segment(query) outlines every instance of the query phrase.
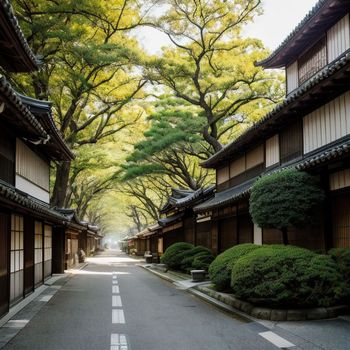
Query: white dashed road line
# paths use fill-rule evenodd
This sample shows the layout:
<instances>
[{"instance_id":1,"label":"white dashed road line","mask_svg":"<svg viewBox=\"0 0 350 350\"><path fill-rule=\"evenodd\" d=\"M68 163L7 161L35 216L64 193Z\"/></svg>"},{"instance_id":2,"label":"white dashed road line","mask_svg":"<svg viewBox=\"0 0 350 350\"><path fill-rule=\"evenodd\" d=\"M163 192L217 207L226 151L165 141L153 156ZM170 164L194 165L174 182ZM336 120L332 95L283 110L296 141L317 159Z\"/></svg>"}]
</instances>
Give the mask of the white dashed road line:
<instances>
[{"instance_id":1,"label":"white dashed road line","mask_svg":"<svg viewBox=\"0 0 350 350\"><path fill-rule=\"evenodd\" d=\"M118 285L118 280L113 280L112 283L114 285Z\"/></svg>"},{"instance_id":2,"label":"white dashed road line","mask_svg":"<svg viewBox=\"0 0 350 350\"><path fill-rule=\"evenodd\" d=\"M262 332L258 334L270 342L277 347L284 349L285 348L289 348L295 346L295 345L271 331L265 331L267 332Z\"/></svg>"},{"instance_id":3,"label":"white dashed road line","mask_svg":"<svg viewBox=\"0 0 350 350\"><path fill-rule=\"evenodd\" d=\"M115 324L125 324L125 318L123 310L119 309L113 309L112 312L112 323Z\"/></svg>"},{"instance_id":4,"label":"white dashed road line","mask_svg":"<svg viewBox=\"0 0 350 350\"><path fill-rule=\"evenodd\" d=\"M121 298L119 295L113 295L112 298L112 307L122 307L122 303Z\"/></svg>"},{"instance_id":5,"label":"white dashed road line","mask_svg":"<svg viewBox=\"0 0 350 350\"><path fill-rule=\"evenodd\" d=\"M112 293L115 294L119 294L119 287L117 286L112 286Z\"/></svg>"},{"instance_id":6,"label":"white dashed road line","mask_svg":"<svg viewBox=\"0 0 350 350\"><path fill-rule=\"evenodd\" d=\"M128 349L127 344L126 336L122 334L111 334L111 350L126 350Z\"/></svg>"}]
</instances>

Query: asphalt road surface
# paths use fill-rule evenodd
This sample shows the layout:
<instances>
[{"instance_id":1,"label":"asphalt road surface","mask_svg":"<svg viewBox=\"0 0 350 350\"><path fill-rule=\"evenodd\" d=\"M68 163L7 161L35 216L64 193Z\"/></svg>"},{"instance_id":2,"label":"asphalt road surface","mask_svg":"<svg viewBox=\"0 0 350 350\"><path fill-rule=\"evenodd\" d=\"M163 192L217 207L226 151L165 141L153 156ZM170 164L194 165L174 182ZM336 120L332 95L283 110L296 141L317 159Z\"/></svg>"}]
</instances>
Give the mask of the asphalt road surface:
<instances>
[{"instance_id":1,"label":"asphalt road surface","mask_svg":"<svg viewBox=\"0 0 350 350\"><path fill-rule=\"evenodd\" d=\"M105 255L91 258L87 267L78 272L64 284L31 321L3 349L19 350L23 349L34 350L80 350L190 350L255 350L276 349L286 347L293 349L320 349L314 346L304 347L297 347L293 344L283 343L284 338L280 338L260 324L240 317L234 317L221 311L201 300L148 272L139 266L137 260L131 259L122 253L115 253L109 256Z\"/></svg>"}]
</instances>

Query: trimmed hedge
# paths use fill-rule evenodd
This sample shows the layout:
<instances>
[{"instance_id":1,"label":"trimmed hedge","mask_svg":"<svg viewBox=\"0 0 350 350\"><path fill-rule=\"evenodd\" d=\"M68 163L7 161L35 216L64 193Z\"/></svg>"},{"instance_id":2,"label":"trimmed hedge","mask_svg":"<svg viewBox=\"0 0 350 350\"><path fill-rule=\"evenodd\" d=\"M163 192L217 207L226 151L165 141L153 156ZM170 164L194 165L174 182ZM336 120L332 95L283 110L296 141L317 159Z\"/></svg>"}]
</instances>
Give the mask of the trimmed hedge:
<instances>
[{"instance_id":1,"label":"trimmed hedge","mask_svg":"<svg viewBox=\"0 0 350 350\"><path fill-rule=\"evenodd\" d=\"M189 271L192 267L193 262L196 257L201 256L212 256L212 255L211 251L207 248L202 246L197 246L192 249L186 251L182 253L183 258L181 262L181 269L185 271Z\"/></svg>"},{"instance_id":2,"label":"trimmed hedge","mask_svg":"<svg viewBox=\"0 0 350 350\"><path fill-rule=\"evenodd\" d=\"M251 252L240 258L234 265L232 269L231 287L237 297L259 305L266 305L276 307L304 307L329 306L341 303L349 294L349 287L343 280L342 276L337 269L336 263L328 256L314 253L306 249L290 246L263 246L262 248Z\"/></svg>"},{"instance_id":3,"label":"trimmed hedge","mask_svg":"<svg viewBox=\"0 0 350 350\"><path fill-rule=\"evenodd\" d=\"M203 269L207 270L210 263L213 261L214 257L209 249L205 247L201 246L196 246L196 247L191 244L183 242L179 242L172 245L167 248L165 252L161 258L161 262L165 264L170 268L177 270L180 270L188 272L192 269Z\"/></svg>"},{"instance_id":4,"label":"trimmed hedge","mask_svg":"<svg viewBox=\"0 0 350 350\"><path fill-rule=\"evenodd\" d=\"M214 261L210 264L209 269L209 276L211 280L214 284L217 290L226 290L230 288L231 277L231 273L232 267L239 258L262 246L248 243L235 246L225 251L217 256Z\"/></svg>"},{"instance_id":5,"label":"trimmed hedge","mask_svg":"<svg viewBox=\"0 0 350 350\"><path fill-rule=\"evenodd\" d=\"M186 251L188 251L194 248L193 244L182 242L178 242L168 247L164 253L161 258L161 263L167 264L169 268L176 269L180 269L181 267L181 263L183 259L182 253Z\"/></svg>"},{"instance_id":6,"label":"trimmed hedge","mask_svg":"<svg viewBox=\"0 0 350 350\"><path fill-rule=\"evenodd\" d=\"M214 256L212 254L208 255L204 255L204 254L202 255L197 255L194 259L192 264L192 268L198 270L203 270L208 271L210 265L213 261L214 260Z\"/></svg>"},{"instance_id":7,"label":"trimmed hedge","mask_svg":"<svg viewBox=\"0 0 350 350\"><path fill-rule=\"evenodd\" d=\"M338 270L341 274L344 280L350 285L350 248L332 248L328 253L336 263L338 268Z\"/></svg>"}]
</instances>

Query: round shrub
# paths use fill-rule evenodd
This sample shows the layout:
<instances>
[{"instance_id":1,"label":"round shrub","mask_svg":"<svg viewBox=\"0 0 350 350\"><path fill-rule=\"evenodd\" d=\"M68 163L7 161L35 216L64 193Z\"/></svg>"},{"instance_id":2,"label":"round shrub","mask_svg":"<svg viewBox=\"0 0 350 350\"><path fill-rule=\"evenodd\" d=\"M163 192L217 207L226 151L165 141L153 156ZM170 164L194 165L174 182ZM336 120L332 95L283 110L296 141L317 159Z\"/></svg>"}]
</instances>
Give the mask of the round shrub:
<instances>
[{"instance_id":1,"label":"round shrub","mask_svg":"<svg viewBox=\"0 0 350 350\"><path fill-rule=\"evenodd\" d=\"M192 269L192 264L195 258L196 257L202 255L212 255L211 251L207 248L202 246L197 246L189 250L188 250L182 253L183 258L181 262L181 269L184 270L188 270Z\"/></svg>"},{"instance_id":2,"label":"round shrub","mask_svg":"<svg viewBox=\"0 0 350 350\"><path fill-rule=\"evenodd\" d=\"M178 242L168 247L164 253L161 258L161 262L167 265L168 265L169 268L178 269L181 267L181 262L183 258L182 253L186 251L190 250L194 247L192 244L184 242Z\"/></svg>"},{"instance_id":3,"label":"round shrub","mask_svg":"<svg viewBox=\"0 0 350 350\"><path fill-rule=\"evenodd\" d=\"M254 223L263 228L272 228L281 230L284 245L288 243L288 237L287 230L291 227L303 227L310 224L318 218L320 210L319 209L325 198L324 192L320 187L316 178L306 172L302 172L295 169L284 169L284 170L262 177L255 182L251 191L249 210Z\"/></svg>"},{"instance_id":4,"label":"round shrub","mask_svg":"<svg viewBox=\"0 0 350 350\"><path fill-rule=\"evenodd\" d=\"M209 269L209 276L211 280L215 285L216 289L222 291L230 288L231 276L231 272L233 264L241 257L248 253L261 247L261 246L248 243L235 246L225 251L217 256L214 261L210 264Z\"/></svg>"},{"instance_id":5,"label":"round shrub","mask_svg":"<svg viewBox=\"0 0 350 350\"><path fill-rule=\"evenodd\" d=\"M336 263L339 271L348 285L350 285L350 248L332 248L328 253Z\"/></svg>"},{"instance_id":6,"label":"round shrub","mask_svg":"<svg viewBox=\"0 0 350 350\"><path fill-rule=\"evenodd\" d=\"M348 295L349 291L340 274L337 270L337 266L330 256L316 254L306 249L290 246L265 246L262 248L251 252L238 260L232 269L231 287L237 297L254 303L260 305L266 305L276 307L304 307L327 306L338 304Z\"/></svg>"}]
</instances>

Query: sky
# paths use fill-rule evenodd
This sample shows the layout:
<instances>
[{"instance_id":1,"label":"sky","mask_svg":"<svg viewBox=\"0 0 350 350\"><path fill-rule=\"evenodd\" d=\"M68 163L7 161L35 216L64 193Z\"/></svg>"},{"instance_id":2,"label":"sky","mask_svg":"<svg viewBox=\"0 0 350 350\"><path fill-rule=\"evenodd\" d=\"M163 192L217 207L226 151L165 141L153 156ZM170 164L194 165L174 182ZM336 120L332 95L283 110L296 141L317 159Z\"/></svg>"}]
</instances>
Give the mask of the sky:
<instances>
[{"instance_id":1,"label":"sky","mask_svg":"<svg viewBox=\"0 0 350 350\"><path fill-rule=\"evenodd\" d=\"M250 37L254 37L262 40L267 48L273 50L279 46L279 45L305 16L318 1L319 0L262 0L264 10L264 14L256 18L255 22L246 27L245 34ZM159 53L162 46L169 44L167 36L154 29L144 27L135 34L144 48L149 54L154 54Z\"/></svg>"}]
</instances>

